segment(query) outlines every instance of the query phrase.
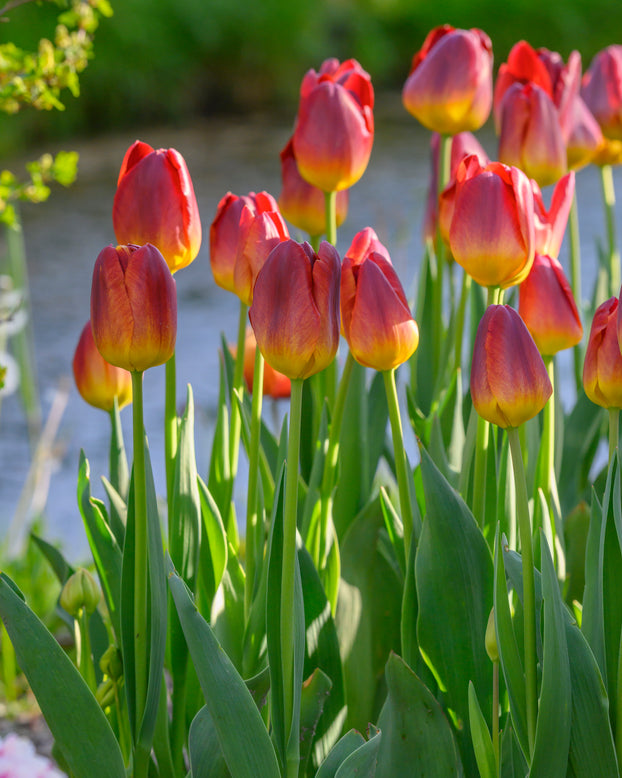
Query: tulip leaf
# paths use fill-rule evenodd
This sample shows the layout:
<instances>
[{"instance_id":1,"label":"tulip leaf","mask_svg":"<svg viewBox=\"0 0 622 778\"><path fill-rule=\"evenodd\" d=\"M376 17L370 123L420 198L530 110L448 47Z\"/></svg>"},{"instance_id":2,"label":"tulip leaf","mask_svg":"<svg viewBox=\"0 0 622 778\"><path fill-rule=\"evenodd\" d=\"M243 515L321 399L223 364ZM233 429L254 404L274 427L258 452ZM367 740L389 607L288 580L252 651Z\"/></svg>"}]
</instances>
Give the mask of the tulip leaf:
<instances>
[{"instance_id":1,"label":"tulip leaf","mask_svg":"<svg viewBox=\"0 0 622 778\"><path fill-rule=\"evenodd\" d=\"M302 687L301 698L300 731L300 758L299 775L306 775L308 762L311 756L313 743L316 735L318 724L322 719L323 712L327 701L330 697L332 683L330 679L320 668L317 667L305 681Z\"/></svg>"},{"instance_id":2,"label":"tulip leaf","mask_svg":"<svg viewBox=\"0 0 622 778\"><path fill-rule=\"evenodd\" d=\"M604 621L603 580L600 557L601 539L603 520L603 510L595 491L593 489L585 561L585 587L583 599L583 605L581 629L589 644L598 664L602 676L606 678L606 671L604 649Z\"/></svg>"},{"instance_id":3,"label":"tulip leaf","mask_svg":"<svg viewBox=\"0 0 622 778\"><path fill-rule=\"evenodd\" d=\"M119 547L122 548L123 546L127 516L127 505L125 499L105 476L100 477L110 504L110 526L117 540Z\"/></svg>"},{"instance_id":4,"label":"tulip leaf","mask_svg":"<svg viewBox=\"0 0 622 778\"><path fill-rule=\"evenodd\" d=\"M103 479L105 488L107 482L111 490L106 488L110 501L109 524L120 547L122 547L125 532L126 514L125 500L129 489L129 472L117 397L115 397L111 417L110 461L110 482ZM118 496L120 501L113 498L112 493Z\"/></svg>"},{"instance_id":5,"label":"tulip leaf","mask_svg":"<svg viewBox=\"0 0 622 778\"><path fill-rule=\"evenodd\" d=\"M565 627L565 607L562 602L555 570L546 539L541 531L541 555L544 625L542 676L534 749L529 774L535 778L565 778L567 770L571 722L571 679Z\"/></svg>"},{"instance_id":6,"label":"tulip leaf","mask_svg":"<svg viewBox=\"0 0 622 778\"><path fill-rule=\"evenodd\" d=\"M244 607L245 575L234 547L229 542L227 556L227 566L222 576L220 584L213 601L211 611L211 624L216 637L237 669L241 670L242 665L245 623L244 618Z\"/></svg>"},{"instance_id":7,"label":"tulip leaf","mask_svg":"<svg viewBox=\"0 0 622 778\"><path fill-rule=\"evenodd\" d=\"M192 778L230 778L230 773L228 769L221 749L217 731L215 727L207 705L205 705L196 714L190 726L188 738L188 746Z\"/></svg>"},{"instance_id":8,"label":"tulip leaf","mask_svg":"<svg viewBox=\"0 0 622 778\"><path fill-rule=\"evenodd\" d=\"M228 482L230 471L229 411L227 401L227 391L225 379L225 370L222 362L220 368L218 410L212 444L208 482L208 488L220 510L222 515L227 507L226 503L228 492Z\"/></svg>"},{"instance_id":9,"label":"tulip leaf","mask_svg":"<svg viewBox=\"0 0 622 778\"><path fill-rule=\"evenodd\" d=\"M448 704L459 720L459 740L463 760L467 765L474 760L471 740L466 735L462 723L468 720L468 683L472 681L485 710L490 710L492 681L491 663L483 650L487 625L493 599L493 566L489 548L468 507L442 476L423 447L421 453L421 467L426 503L426 514L416 555L415 574L419 607L417 629L419 645L441 688L447 691Z\"/></svg>"},{"instance_id":10,"label":"tulip leaf","mask_svg":"<svg viewBox=\"0 0 622 778\"><path fill-rule=\"evenodd\" d=\"M169 559L169 584L207 707L217 734L219 745L230 773L238 778L279 778L280 772L274 748L260 713L247 687L217 640L211 628L198 611L192 601L191 594L182 580L175 572Z\"/></svg>"},{"instance_id":11,"label":"tulip leaf","mask_svg":"<svg viewBox=\"0 0 622 778\"><path fill-rule=\"evenodd\" d=\"M469 719L471 735L480 778L497 778L498 773L492 741L489 729L481 709L473 683L469 680L469 690L468 694L469 706Z\"/></svg>"},{"instance_id":12,"label":"tulip leaf","mask_svg":"<svg viewBox=\"0 0 622 778\"><path fill-rule=\"evenodd\" d=\"M15 591L12 583L4 574L0 574L0 614L15 650L18 663L25 675L61 753L75 778L125 778L125 768L119 745L102 709L78 671L53 636Z\"/></svg>"},{"instance_id":13,"label":"tulip leaf","mask_svg":"<svg viewBox=\"0 0 622 778\"><path fill-rule=\"evenodd\" d=\"M219 509L207 486L201 478L197 477L203 532L201 536L200 557L200 577L206 593L207 607L211 608L212 602L227 566L228 553L226 533Z\"/></svg>"},{"instance_id":14,"label":"tulip leaf","mask_svg":"<svg viewBox=\"0 0 622 778\"><path fill-rule=\"evenodd\" d=\"M335 773L335 778L372 778L376 775L378 752L382 739L382 735L380 730L370 727L372 731L371 737L354 751L346 757Z\"/></svg>"},{"instance_id":15,"label":"tulip leaf","mask_svg":"<svg viewBox=\"0 0 622 778\"><path fill-rule=\"evenodd\" d=\"M391 654L386 666L387 697L378 720L378 726L382 734L378 755L376 778L395 778L399 776L411 776L417 778L452 778L462 774L462 764L452 728L438 702L429 690L398 655Z\"/></svg>"},{"instance_id":16,"label":"tulip leaf","mask_svg":"<svg viewBox=\"0 0 622 778\"><path fill-rule=\"evenodd\" d=\"M336 743L320 766L314 778L335 778L336 773L340 766L346 758L360 747L366 742L362 735L358 731L351 729Z\"/></svg>"}]
</instances>

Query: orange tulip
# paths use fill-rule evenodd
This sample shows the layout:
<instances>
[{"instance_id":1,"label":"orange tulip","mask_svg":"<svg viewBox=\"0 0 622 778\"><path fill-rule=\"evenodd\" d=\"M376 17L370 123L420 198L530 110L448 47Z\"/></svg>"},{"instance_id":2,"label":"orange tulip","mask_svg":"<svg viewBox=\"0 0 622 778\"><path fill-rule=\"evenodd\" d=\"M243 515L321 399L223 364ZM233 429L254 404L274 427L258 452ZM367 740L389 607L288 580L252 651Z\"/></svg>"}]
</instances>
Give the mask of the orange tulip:
<instances>
[{"instance_id":1,"label":"orange tulip","mask_svg":"<svg viewBox=\"0 0 622 778\"><path fill-rule=\"evenodd\" d=\"M268 363L264 363L263 388L263 395L272 397L276 399L289 397L291 393L291 382L289 378L271 367ZM243 372L248 391L252 394L257 343L253 330L249 327L246 332L245 343ZM237 356L237 348L230 344L229 349L234 358Z\"/></svg>"},{"instance_id":2,"label":"orange tulip","mask_svg":"<svg viewBox=\"0 0 622 778\"><path fill-rule=\"evenodd\" d=\"M113 222L116 238L119 244L133 244L140 245L151 243L159 249L173 273L191 263L199 253L202 237L201 222L193 186L186 164L181 154L173 149L154 149L144 142L136 141L127 151L122 163L113 204Z\"/></svg>"},{"instance_id":3,"label":"orange tulip","mask_svg":"<svg viewBox=\"0 0 622 778\"><path fill-rule=\"evenodd\" d=\"M374 231L367 228L355 240L353 254L347 253L343 261L341 277L341 317L343 332L353 356L360 364L380 371L391 370L406 361L416 350L419 340L418 327L412 315L401 284L387 253L375 250L376 236Z\"/></svg>"},{"instance_id":4,"label":"orange tulip","mask_svg":"<svg viewBox=\"0 0 622 778\"><path fill-rule=\"evenodd\" d=\"M326 233L326 217L325 196L324 192L303 179L299 172L294 153L292 138L280 153L282 187L278 202L281 213L294 226L312 236L319 236ZM337 193L336 202L336 226L339 227L345 220L347 216L349 196L348 190L343 190Z\"/></svg>"},{"instance_id":5,"label":"orange tulip","mask_svg":"<svg viewBox=\"0 0 622 778\"><path fill-rule=\"evenodd\" d=\"M595 56L583 77L581 87L581 96L599 124L603 133L608 139L622 141L622 45L611 45L601 51Z\"/></svg>"},{"instance_id":6,"label":"orange tulip","mask_svg":"<svg viewBox=\"0 0 622 778\"><path fill-rule=\"evenodd\" d=\"M280 243L273 249L257 277L252 304L249 311L249 317L260 349L267 363L291 379L307 378L328 366L335 356L339 341L339 296L340 262L338 253L332 245L323 240L317 255L308 243L298 243L290 239Z\"/></svg>"},{"instance_id":7,"label":"orange tulip","mask_svg":"<svg viewBox=\"0 0 622 778\"><path fill-rule=\"evenodd\" d=\"M484 124L490 113L492 101L492 46L489 37L479 29L463 30L445 25L433 29L427 36L420 51L415 54L409 75L403 87L402 98L404 107L422 124L429 129L445 135L454 135L460 132L477 130Z\"/></svg>"},{"instance_id":8,"label":"orange tulip","mask_svg":"<svg viewBox=\"0 0 622 778\"><path fill-rule=\"evenodd\" d=\"M583 374L583 385L587 396L594 403L606 408L622 408L622 357L618 337L619 302L617 298L612 297L600 305L595 311L585 355Z\"/></svg>"},{"instance_id":9,"label":"orange tulip","mask_svg":"<svg viewBox=\"0 0 622 778\"><path fill-rule=\"evenodd\" d=\"M552 388L545 365L533 339L518 313L511 306L491 305L487 309L478 326L473 353L470 383L471 397L477 413L486 420L502 428L514 428L534 417L543 409L552 393Z\"/></svg>"},{"instance_id":10,"label":"orange tulip","mask_svg":"<svg viewBox=\"0 0 622 778\"><path fill-rule=\"evenodd\" d=\"M251 191L248 196L238 196L228 192L219 202L215 216L210 228L210 262L212 271L216 284L228 291L235 292L234 276L240 233L239 227L241 214L244 205L248 205L251 209L256 207L256 193ZM269 198L268 193L263 193Z\"/></svg>"},{"instance_id":11,"label":"orange tulip","mask_svg":"<svg viewBox=\"0 0 622 778\"><path fill-rule=\"evenodd\" d=\"M536 253L557 258L560 252L575 191L575 173L572 171L561 178L554 188L549 209L546 209L540 188L534 180L531 181L534 203L535 248Z\"/></svg>"},{"instance_id":12,"label":"orange tulip","mask_svg":"<svg viewBox=\"0 0 622 778\"><path fill-rule=\"evenodd\" d=\"M132 387L131 374L123 369L112 365L103 358L96 347L92 332L90 320L83 328L74 354L72 366L76 386L83 399L92 406L110 412L114 406L114 400L116 396L119 410L132 401Z\"/></svg>"},{"instance_id":13,"label":"orange tulip","mask_svg":"<svg viewBox=\"0 0 622 778\"><path fill-rule=\"evenodd\" d=\"M501 107L500 137L499 146L499 162L518 167L542 186L554 183L566 172L567 163L566 148L562 134L558 110L545 90L532 83L523 85L515 83L505 93Z\"/></svg>"},{"instance_id":14,"label":"orange tulip","mask_svg":"<svg viewBox=\"0 0 622 778\"><path fill-rule=\"evenodd\" d=\"M141 247L133 245L109 246L101 251L95 263L91 291L91 317L93 337L101 356L111 364L132 371L140 371L167 362L175 350L177 315L176 284L162 255L154 245L148 244Z\"/></svg>"},{"instance_id":15,"label":"orange tulip","mask_svg":"<svg viewBox=\"0 0 622 778\"><path fill-rule=\"evenodd\" d=\"M476 282L485 287L508 287L519 283L529 274L535 253L533 196L529 180L521 170L494 162L482 167L476 157L470 155L458 166L451 219L448 231L449 246L455 260Z\"/></svg>"},{"instance_id":16,"label":"orange tulip","mask_svg":"<svg viewBox=\"0 0 622 778\"><path fill-rule=\"evenodd\" d=\"M551 356L562 350L572 347L581 341L583 330L580 318L570 285L559 262L553 257L536 254L530 273L520 286L519 293L519 313L532 336L541 354Z\"/></svg>"},{"instance_id":17,"label":"orange tulip","mask_svg":"<svg viewBox=\"0 0 622 778\"><path fill-rule=\"evenodd\" d=\"M303 179L325 192L339 191L350 187L360 179L366 169L372 149L374 134L373 108L374 94L370 76L356 60L350 59L341 64L335 59L328 59L322 65L319 72L309 70L302 81L297 119L292 140L294 153L300 174Z\"/></svg>"}]
</instances>

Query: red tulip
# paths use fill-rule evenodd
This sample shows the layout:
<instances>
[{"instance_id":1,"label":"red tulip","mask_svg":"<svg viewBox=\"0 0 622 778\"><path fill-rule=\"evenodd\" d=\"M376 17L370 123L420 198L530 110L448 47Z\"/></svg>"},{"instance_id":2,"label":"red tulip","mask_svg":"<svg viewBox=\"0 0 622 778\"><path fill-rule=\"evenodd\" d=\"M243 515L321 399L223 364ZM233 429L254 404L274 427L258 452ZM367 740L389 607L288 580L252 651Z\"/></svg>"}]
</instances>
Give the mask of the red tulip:
<instances>
[{"instance_id":1,"label":"red tulip","mask_svg":"<svg viewBox=\"0 0 622 778\"><path fill-rule=\"evenodd\" d=\"M524 85L515 83L505 93L501 107L499 154L499 162L518 167L542 186L554 183L566 172L567 161L565 144L562 134L558 111L552 100L544 90L531 83Z\"/></svg>"},{"instance_id":2,"label":"red tulip","mask_svg":"<svg viewBox=\"0 0 622 778\"><path fill-rule=\"evenodd\" d=\"M280 154L282 187L278 202L281 213L291 224L311 236L319 236L326 233L326 218L325 195L323 191L305 181L300 175L294 154L291 138ZM343 190L337 193L336 202L336 226L339 227L345 220L347 216L349 196L348 190Z\"/></svg>"},{"instance_id":3,"label":"red tulip","mask_svg":"<svg viewBox=\"0 0 622 778\"><path fill-rule=\"evenodd\" d=\"M117 241L121 244L152 244L159 249L173 273L191 263L197 255L201 244L202 235L200 218L192 182L185 162L180 153L173 149L154 149L146 143L136 141L127 151L122 163L113 205L113 224Z\"/></svg>"},{"instance_id":4,"label":"red tulip","mask_svg":"<svg viewBox=\"0 0 622 778\"><path fill-rule=\"evenodd\" d=\"M622 45L611 45L599 52L595 57L583 77L581 88L581 96L599 124L603 133L607 138L615 140L622 140Z\"/></svg>"},{"instance_id":5,"label":"red tulip","mask_svg":"<svg viewBox=\"0 0 622 778\"><path fill-rule=\"evenodd\" d=\"M249 311L249 317L260 349L267 363L291 379L307 378L328 366L335 356L339 341L339 293L340 267L339 255L332 245L323 240L316 255L309 244L287 240L280 243L273 249L257 277L252 305Z\"/></svg>"},{"instance_id":6,"label":"red tulip","mask_svg":"<svg viewBox=\"0 0 622 778\"><path fill-rule=\"evenodd\" d=\"M271 367L268 363L264 363L263 388L263 395L270 396L276 399L289 397L291 393L291 382L289 378ZM252 394L257 343L253 330L249 327L246 332L243 369L244 377L249 392ZM235 359L238 349L234 346L229 346L230 351Z\"/></svg>"},{"instance_id":7,"label":"red tulip","mask_svg":"<svg viewBox=\"0 0 622 778\"><path fill-rule=\"evenodd\" d=\"M359 180L367 166L371 152L374 134L373 110L374 94L371 79L356 60L350 59L341 64L335 59L328 59L322 65L319 72L309 70L302 81L298 114L292 141L299 172L303 179L325 192L347 189Z\"/></svg>"},{"instance_id":8,"label":"red tulip","mask_svg":"<svg viewBox=\"0 0 622 778\"><path fill-rule=\"evenodd\" d=\"M381 371L393 369L407 360L416 350L419 340L418 327L412 315L400 281L382 244L376 251L378 241L374 231L367 227L362 233L355 237L352 250L344 258L341 276L341 317L343 332L354 358L363 365Z\"/></svg>"},{"instance_id":9,"label":"red tulip","mask_svg":"<svg viewBox=\"0 0 622 778\"><path fill-rule=\"evenodd\" d=\"M403 88L402 97L404 107L422 124L429 129L445 135L454 135L460 132L478 130L489 117L492 101L492 47L489 37L479 29L463 30L444 25L429 32L420 51L414 55L409 75Z\"/></svg>"},{"instance_id":10,"label":"red tulip","mask_svg":"<svg viewBox=\"0 0 622 778\"><path fill-rule=\"evenodd\" d=\"M560 252L575 191L575 173L572 171L559 180L555 187L552 195L550 208L546 210L540 188L534 180L531 181L534 203L535 247L536 253L558 258Z\"/></svg>"},{"instance_id":11,"label":"red tulip","mask_svg":"<svg viewBox=\"0 0 622 778\"><path fill-rule=\"evenodd\" d=\"M486 420L502 428L517 427L537 415L544 407L552 393L552 387L543 360L527 328L518 313L510 306L490 305L480 321L475 340L471 372L470 387L473 404L478 414Z\"/></svg>"},{"instance_id":12,"label":"red tulip","mask_svg":"<svg viewBox=\"0 0 622 778\"><path fill-rule=\"evenodd\" d=\"M174 354L177 325L177 306L175 282L161 252L150 243L141 247L133 245L104 247L95 261L91 293L91 318L93 337L101 356L113 365L132 371L143 371L148 368L165 363Z\"/></svg>"},{"instance_id":13,"label":"red tulip","mask_svg":"<svg viewBox=\"0 0 622 778\"><path fill-rule=\"evenodd\" d=\"M596 156L603 145L604 139L601 129L593 115L581 97L576 95L568 111L567 128L561 127L565 131L568 169L577 170L594 161Z\"/></svg>"},{"instance_id":14,"label":"red tulip","mask_svg":"<svg viewBox=\"0 0 622 778\"><path fill-rule=\"evenodd\" d=\"M533 197L529 180L520 170L494 162L482 167L476 157L470 155L458 166L452 214L448 232L450 249L456 262L479 284L486 287L508 287L519 283L529 274L534 256L534 212Z\"/></svg>"},{"instance_id":15,"label":"red tulip","mask_svg":"<svg viewBox=\"0 0 622 778\"><path fill-rule=\"evenodd\" d=\"M622 357L618 337L619 303L617 298L612 297L597 308L594 315L585 356L583 372L583 385L587 396L594 403L606 408L622 408Z\"/></svg>"},{"instance_id":16,"label":"red tulip","mask_svg":"<svg viewBox=\"0 0 622 778\"><path fill-rule=\"evenodd\" d=\"M113 409L116 396L119 409L130 403L132 399L132 387L131 374L123 369L112 365L103 358L96 347L90 320L84 327L75 350L72 366L76 386L83 399L88 403L93 406L109 412Z\"/></svg>"},{"instance_id":17,"label":"red tulip","mask_svg":"<svg viewBox=\"0 0 622 778\"><path fill-rule=\"evenodd\" d=\"M536 254L530 273L520 286L519 293L519 313L532 336L541 354L550 356L579 343L582 339L583 329L572 291L560 263L553 257Z\"/></svg>"}]
</instances>

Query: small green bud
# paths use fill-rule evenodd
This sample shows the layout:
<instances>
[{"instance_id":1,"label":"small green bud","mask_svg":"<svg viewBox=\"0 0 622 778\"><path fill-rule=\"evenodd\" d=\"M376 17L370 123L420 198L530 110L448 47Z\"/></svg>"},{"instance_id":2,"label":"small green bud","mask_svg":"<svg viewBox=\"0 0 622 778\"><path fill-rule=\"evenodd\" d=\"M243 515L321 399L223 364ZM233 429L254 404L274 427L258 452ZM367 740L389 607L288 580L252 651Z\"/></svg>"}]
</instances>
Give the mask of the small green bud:
<instances>
[{"instance_id":1,"label":"small green bud","mask_svg":"<svg viewBox=\"0 0 622 778\"><path fill-rule=\"evenodd\" d=\"M110 645L103 654L100 659L99 664L101 671L113 681L117 682L123 677L123 671L122 656L120 651L116 645Z\"/></svg>"},{"instance_id":2,"label":"small green bud","mask_svg":"<svg viewBox=\"0 0 622 778\"><path fill-rule=\"evenodd\" d=\"M98 686L96 693L96 698L101 707L104 708L111 706L115 701L115 692L114 694L115 684L111 679L107 679Z\"/></svg>"},{"instance_id":3,"label":"small green bud","mask_svg":"<svg viewBox=\"0 0 622 778\"><path fill-rule=\"evenodd\" d=\"M495 628L494 613L494 607L490 613L486 630L485 639L485 645L486 651L491 661L495 662L499 661L499 654Z\"/></svg>"},{"instance_id":4,"label":"small green bud","mask_svg":"<svg viewBox=\"0 0 622 778\"><path fill-rule=\"evenodd\" d=\"M62 590L60 597L60 603L64 610L72 616L76 617L81 609L84 608L88 614L92 614L97 607L101 598L101 590L98 584L91 574L85 568L79 568L75 573L68 578Z\"/></svg>"}]
</instances>

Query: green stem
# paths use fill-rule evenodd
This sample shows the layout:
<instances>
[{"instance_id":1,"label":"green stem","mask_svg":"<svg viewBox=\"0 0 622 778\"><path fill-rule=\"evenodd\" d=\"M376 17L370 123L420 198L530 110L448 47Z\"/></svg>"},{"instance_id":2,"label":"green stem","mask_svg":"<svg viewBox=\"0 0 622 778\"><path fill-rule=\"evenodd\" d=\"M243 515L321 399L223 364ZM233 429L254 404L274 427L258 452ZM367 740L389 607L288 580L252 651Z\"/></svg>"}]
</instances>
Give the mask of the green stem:
<instances>
[{"instance_id":1,"label":"green stem","mask_svg":"<svg viewBox=\"0 0 622 778\"><path fill-rule=\"evenodd\" d=\"M617 673L617 678L616 699L615 703L616 707L615 746L619 765L622 759L622 631L621 631L618 654Z\"/></svg>"},{"instance_id":2,"label":"green stem","mask_svg":"<svg viewBox=\"0 0 622 778\"><path fill-rule=\"evenodd\" d=\"M499 710L499 660L493 661L493 684L492 707L492 742L495 759L496 775L499 775L500 765Z\"/></svg>"},{"instance_id":3,"label":"green stem","mask_svg":"<svg viewBox=\"0 0 622 778\"><path fill-rule=\"evenodd\" d=\"M241 428L241 419L238 404L234 397L235 392L242 392L244 375L243 371L248 307L245 303L240 301L240 305L237 340L237 350L233 378L231 408L230 433L230 467L231 479L234 480L237 473L239 454L239 447Z\"/></svg>"},{"instance_id":4,"label":"green stem","mask_svg":"<svg viewBox=\"0 0 622 778\"><path fill-rule=\"evenodd\" d=\"M523 589L524 638L525 688L528 738L530 755L533 755L537 716L537 676L535 587L532 536L528 502L528 495L518 428L508 428L507 432L510 446L516 492L516 503L521 549Z\"/></svg>"},{"instance_id":5,"label":"green stem","mask_svg":"<svg viewBox=\"0 0 622 778\"><path fill-rule=\"evenodd\" d=\"M437 222L435 259L436 273L433 289L432 311L433 323L432 335L434 343L433 350L432 369L433 383L435 386L440 366L440 356L445 335L443 316L444 267L446 261L446 248L440 233L440 227ZM452 136L442 135L440 141L437 201L449 181L451 156Z\"/></svg>"},{"instance_id":6,"label":"green stem","mask_svg":"<svg viewBox=\"0 0 622 778\"><path fill-rule=\"evenodd\" d=\"M165 463L167 490L167 498L168 516L172 515L172 508L175 472L175 463L178 443L177 439L178 425L176 406L176 356L174 352L166 363L165 370L165 414L164 425Z\"/></svg>"},{"instance_id":7,"label":"green stem","mask_svg":"<svg viewBox=\"0 0 622 778\"><path fill-rule=\"evenodd\" d=\"M413 519L408 478L400 412L395 379L395 368L383 372L390 421L392 433L396 472L399 492L400 506L404 531L404 545L407 557L410 549L413 529Z\"/></svg>"},{"instance_id":8,"label":"green stem","mask_svg":"<svg viewBox=\"0 0 622 778\"><path fill-rule=\"evenodd\" d=\"M336 215L336 191L329 192L325 192L325 209L326 231L326 240L335 247L336 245L337 236Z\"/></svg>"},{"instance_id":9,"label":"green stem","mask_svg":"<svg viewBox=\"0 0 622 778\"><path fill-rule=\"evenodd\" d=\"M96 693L97 687L93 662L89 629L88 622L89 618L84 607L80 609L79 614L76 620L80 634L80 645L81 649L79 659L79 669L80 673L92 692Z\"/></svg>"},{"instance_id":10,"label":"green stem","mask_svg":"<svg viewBox=\"0 0 622 778\"><path fill-rule=\"evenodd\" d=\"M245 618L248 618L253 597L255 581L256 561L258 550L257 542L258 504L257 494L258 489L261 421L263 394L264 360L259 348L256 348L253 380L250 434L249 462L246 525L246 569L245 592Z\"/></svg>"},{"instance_id":11,"label":"green stem","mask_svg":"<svg viewBox=\"0 0 622 778\"><path fill-rule=\"evenodd\" d=\"M145 458L144 426L143 417L143 373L135 370L132 374L133 403L134 503L135 542L134 547L134 656L136 696L136 728L139 732L146 700L148 667L147 625L148 621L147 608L148 545Z\"/></svg>"},{"instance_id":12,"label":"green stem","mask_svg":"<svg viewBox=\"0 0 622 778\"><path fill-rule=\"evenodd\" d=\"M608 245L609 269L610 294L617 297L620 292L620 255L617 247L617 243L615 223L615 192L612 165L603 165L600 169L605 212Z\"/></svg>"},{"instance_id":13,"label":"green stem","mask_svg":"<svg viewBox=\"0 0 622 778\"><path fill-rule=\"evenodd\" d=\"M542 436L543 458L543 481L540 485L543 490L549 510L553 544L550 554L555 555L555 538L556 534L555 513L553 502L555 472L555 373L553 356L545 355L543 359L553 391L543 410L543 432Z\"/></svg>"},{"instance_id":14,"label":"green stem","mask_svg":"<svg viewBox=\"0 0 622 778\"><path fill-rule=\"evenodd\" d=\"M619 430L619 417L620 409L616 408L609 408L609 462L611 462L614 452L618 446Z\"/></svg>"},{"instance_id":15,"label":"green stem","mask_svg":"<svg viewBox=\"0 0 622 778\"><path fill-rule=\"evenodd\" d=\"M581 319L583 319L582 290L581 281L581 255L577 198L575 190L570 211L569 220L569 243L570 255L571 287L573 294ZM573 349L575 384L578 392L582 390L582 376L583 354L581 344L577 344Z\"/></svg>"},{"instance_id":16,"label":"green stem","mask_svg":"<svg viewBox=\"0 0 622 778\"><path fill-rule=\"evenodd\" d=\"M464 329L466 310L466 304L470 294L471 284L471 276L467 273L463 271L463 277L461 293L458 308L456 319L455 338L455 344L454 361L456 370L461 367L463 345Z\"/></svg>"},{"instance_id":17,"label":"green stem","mask_svg":"<svg viewBox=\"0 0 622 778\"><path fill-rule=\"evenodd\" d=\"M355 361L349 350L340 381L333 409L321 487L321 510L319 531L315 534L313 553L316 568L320 571L325 567L326 561L328 518L331 512L333 497L333 489L335 485L341 427L346 398L351 376Z\"/></svg>"},{"instance_id":18,"label":"green stem","mask_svg":"<svg viewBox=\"0 0 622 778\"><path fill-rule=\"evenodd\" d=\"M303 387L304 379L292 379L291 384L290 413L285 492L281 592L281 634L282 680L284 699L284 722L288 732L294 717L294 650L295 598L296 542L298 487L298 468L300 449L300 434ZM288 765L288 775L297 775L298 765L293 766Z\"/></svg>"},{"instance_id":19,"label":"green stem","mask_svg":"<svg viewBox=\"0 0 622 778\"><path fill-rule=\"evenodd\" d=\"M309 242L313 250L317 253L320 243L321 239L321 235L309 235Z\"/></svg>"}]
</instances>

